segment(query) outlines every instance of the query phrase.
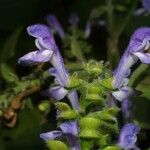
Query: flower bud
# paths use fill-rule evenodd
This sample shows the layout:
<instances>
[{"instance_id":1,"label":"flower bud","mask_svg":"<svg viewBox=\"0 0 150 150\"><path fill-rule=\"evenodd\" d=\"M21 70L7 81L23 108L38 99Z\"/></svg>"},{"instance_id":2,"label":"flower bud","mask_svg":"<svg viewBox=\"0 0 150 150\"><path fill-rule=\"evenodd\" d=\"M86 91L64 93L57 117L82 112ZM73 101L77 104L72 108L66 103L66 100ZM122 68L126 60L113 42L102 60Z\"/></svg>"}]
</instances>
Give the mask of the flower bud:
<instances>
[{"instance_id":1,"label":"flower bud","mask_svg":"<svg viewBox=\"0 0 150 150\"><path fill-rule=\"evenodd\" d=\"M103 71L103 66L104 68L102 60L101 62L97 62L93 60L89 61L88 63L84 64L84 68L86 72L87 71L88 74L98 77L96 76L100 75Z\"/></svg>"},{"instance_id":2,"label":"flower bud","mask_svg":"<svg viewBox=\"0 0 150 150\"><path fill-rule=\"evenodd\" d=\"M46 111L50 109L50 105L51 105L49 101L47 100L46 100L42 102L38 105L38 109L43 112L48 112Z\"/></svg>"}]
</instances>

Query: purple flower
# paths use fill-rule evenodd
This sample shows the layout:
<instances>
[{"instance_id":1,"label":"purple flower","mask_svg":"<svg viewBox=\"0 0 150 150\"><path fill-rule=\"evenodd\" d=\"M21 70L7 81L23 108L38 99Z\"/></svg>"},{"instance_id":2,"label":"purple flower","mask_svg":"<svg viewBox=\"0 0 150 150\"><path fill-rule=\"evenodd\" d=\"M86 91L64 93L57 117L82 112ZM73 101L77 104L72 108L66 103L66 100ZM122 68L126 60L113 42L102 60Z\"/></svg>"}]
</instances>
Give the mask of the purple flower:
<instances>
[{"instance_id":1,"label":"purple flower","mask_svg":"<svg viewBox=\"0 0 150 150\"><path fill-rule=\"evenodd\" d=\"M74 91L70 91L66 89L65 88L63 84L63 82L61 82L61 80L58 75L57 70L54 68L50 68L49 70L50 74L54 76L55 78L55 82L56 86L52 87L46 91L45 95L49 96L49 97L54 99L56 100L60 100L64 98L66 96L67 96L71 103L73 108L78 109L79 109L80 105L79 107L78 97L77 93L73 90Z\"/></svg>"},{"instance_id":2,"label":"purple flower","mask_svg":"<svg viewBox=\"0 0 150 150\"><path fill-rule=\"evenodd\" d=\"M46 141L61 138L66 138L66 139L70 145L71 149L74 150L78 150L80 149L78 137L78 127L77 122L73 121L69 121L71 122L66 122L59 125L61 126L59 126L61 130L55 130L53 131L40 134L40 137Z\"/></svg>"},{"instance_id":3,"label":"purple flower","mask_svg":"<svg viewBox=\"0 0 150 150\"><path fill-rule=\"evenodd\" d=\"M118 143L119 146L126 150L131 149L137 149L136 145L135 144L137 140L137 134L139 133L140 129L138 126L132 123L127 123L129 124L124 125L120 132Z\"/></svg>"},{"instance_id":4,"label":"purple flower","mask_svg":"<svg viewBox=\"0 0 150 150\"><path fill-rule=\"evenodd\" d=\"M123 100L123 102L121 104L121 108L123 117L125 122L129 122L132 117L132 113L131 108L132 110L132 105L131 100L127 98L128 99Z\"/></svg>"},{"instance_id":5,"label":"purple flower","mask_svg":"<svg viewBox=\"0 0 150 150\"><path fill-rule=\"evenodd\" d=\"M46 16L46 20L51 30L53 30L58 33L62 40L63 38L64 40L65 35L64 31L56 16L52 14L48 14L50 15Z\"/></svg>"},{"instance_id":6,"label":"purple flower","mask_svg":"<svg viewBox=\"0 0 150 150\"><path fill-rule=\"evenodd\" d=\"M55 67L50 71L53 76L55 76L55 83L58 85L50 90L50 94L55 98L60 100L61 99L67 94L69 95L68 97L70 98L70 93L72 96L70 100L71 103L73 108L77 109L79 108L79 104L77 94L75 91L69 91L64 88L67 87L68 87L70 83L69 82L69 75L64 65L64 63L61 55L58 48L52 35L49 31L48 27L44 25L40 24L36 24L36 25L29 26L27 29L29 35L30 35L36 38L35 41L36 46L39 50L31 52L27 54L20 58L18 62L22 64L33 65L40 62L46 62L48 61Z\"/></svg>"},{"instance_id":7,"label":"purple flower","mask_svg":"<svg viewBox=\"0 0 150 150\"><path fill-rule=\"evenodd\" d=\"M76 15L78 14L72 13L69 18L69 22L73 27L77 27L79 22L79 17Z\"/></svg>"},{"instance_id":8,"label":"purple flower","mask_svg":"<svg viewBox=\"0 0 150 150\"><path fill-rule=\"evenodd\" d=\"M150 11L150 0L141 0L142 2L143 7L148 11Z\"/></svg>"},{"instance_id":9,"label":"purple flower","mask_svg":"<svg viewBox=\"0 0 150 150\"><path fill-rule=\"evenodd\" d=\"M19 63L28 64L28 65L32 65L39 62L43 62L50 61L55 68L56 68L57 72L58 75L60 79L63 84L63 85L67 86L69 81L68 80L68 75L65 68L63 60L61 56L58 48L52 35L49 31L48 27L44 25L40 24L36 24L36 25L29 26L27 29L29 35L30 35L36 38L35 43L37 47L39 50L32 52L29 53L25 55L19 59Z\"/></svg>"},{"instance_id":10,"label":"purple flower","mask_svg":"<svg viewBox=\"0 0 150 150\"><path fill-rule=\"evenodd\" d=\"M150 64L150 54L145 51L148 50L148 49L150 45L149 40L150 42L150 28L146 27L142 27L138 29L133 33L133 34L131 38L128 46L125 52L122 57L118 66L114 73L113 87L118 88L122 87L124 79L128 77L129 76L131 71L130 69L138 60L139 58L142 63Z\"/></svg>"},{"instance_id":11,"label":"purple flower","mask_svg":"<svg viewBox=\"0 0 150 150\"><path fill-rule=\"evenodd\" d=\"M117 91L112 92L112 94L117 100L122 101L135 95L134 92L134 91L131 87L125 86L124 86Z\"/></svg>"}]
</instances>

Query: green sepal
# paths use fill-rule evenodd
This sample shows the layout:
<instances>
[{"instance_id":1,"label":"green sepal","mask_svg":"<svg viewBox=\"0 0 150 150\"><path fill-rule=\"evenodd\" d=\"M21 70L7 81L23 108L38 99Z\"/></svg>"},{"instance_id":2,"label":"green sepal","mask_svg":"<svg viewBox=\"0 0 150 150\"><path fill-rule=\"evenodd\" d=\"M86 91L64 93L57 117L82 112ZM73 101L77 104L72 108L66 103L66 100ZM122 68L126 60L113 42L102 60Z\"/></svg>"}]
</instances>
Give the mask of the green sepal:
<instances>
[{"instance_id":1,"label":"green sepal","mask_svg":"<svg viewBox=\"0 0 150 150\"><path fill-rule=\"evenodd\" d=\"M112 85L113 78L111 77L109 78L104 79L101 81L101 85L109 89L113 90L114 89Z\"/></svg>"},{"instance_id":2,"label":"green sepal","mask_svg":"<svg viewBox=\"0 0 150 150\"><path fill-rule=\"evenodd\" d=\"M60 110L62 112L66 111L70 111L71 109L69 105L65 103L61 102L56 102L58 103L55 103L56 108Z\"/></svg>"},{"instance_id":3,"label":"green sepal","mask_svg":"<svg viewBox=\"0 0 150 150\"><path fill-rule=\"evenodd\" d=\"M83 117L85 118L81 118L79 122L80 126L80 132L79 136L82 138L90 139L95 138L99 138L99 134L100 134L98 130L99 129L100 121L98 119L89 117Z\"/></svg>"},{"instance_id":4,"label":"green sepal","mask_svg":"<svg viewBox=\"0 0 150 150\"><path fill-rule=\"evenodd\" d=\"M1 67L0 65L1 69L1 74L4 79L8 82L17 82L18 81L18 77L15 72L13 68L9 66L5 63L1 63Z\"/></svg>"},{"instance_id":5,"label":"green sepal","mask_svg":"<svg viewBox=\"0 0 150 150\"><path fill-rule=\"evenodd\" d=\"M74 110L72 110L68 104L62 102L58 102L56 103L55 104L56 108L60 111L60 114L58 116L59 119L69 120L74 119L78 116L78 113Z\"/></svg>"},{"instance_id":6,"label":"green sepal","mask_svg":"<svg viewBox=\"0 0 150 150\"><path fill-rule=\"evenodd\" d=\"M65 111L60 113L58 116L59 119L70 120L75 119L78 115L78 113L76 111L72 110L68 111Z\"/></svg>"},{"instance_id":7,"label":"green sepal","mask_svg":"<svg viewBox=\"0 0 150 150\"><path fill-rule=\"evenodd\" d=\"M70 77L69 81L70 81L69 87L66 87L70 89L71 87L71 89L74 88L75 88L81 85L81 78L80 80L77 76L77 73L75 73L71 76Z\"/></svg>"},{"instance_id":8,"label":"green sepal","mask_svg":"<svg viewBox=\"0 0 150 150\"><path fill-rule=\"evenodd\" d=\"M95 144L99 146L101 148L103 148L107 146L110 140L110 135L108 134L104 135L100 134L100 138L98 139L96 139Z\"/></svg>"},{"instance_id":9,"label":"green sepal","mask_svg":"<svg viewBox=\"0 0 150 150\"><path fill-rule=\"evenodd\" d=\"M86 84L85 101L86 100L90 102L99 103L101 103L103 101L103 97L101 96L103 92L103 89L98 85L96 84L98 83L93 82L95 83L90 84Z\"/></svg>"},{"instance_id":10,"label":"green sepal","mask_svg":"<svg viewBox=\"0 0 150 150\"><path fill-rule=\"evenodd\" d=\"M93 148L93 144L94 144L92 139L87 139L83 138L85 139L81 138L80 141L81 150L91 150Z\"/></svg>"},{"instance_id":11,"label":"green sepal","mask_svg":"<svg viewBox=\"0 0 150 150\"><path fill-rule=\"evenodd\" d=\"M84 70L90 75L95 77L99 77L97 76L99 75L103 72L104 64L103 66L103 61L98 62L94 60L90 60L89 62L84 64Z\"/></svg>"},{"instance_id":12,"label":"green sepal","mask_svg":"<svg viewBox=\"0 0 150 150\"><path fill-rule=\"evenodd\" d=\"M46 142L47 146L49 149L50 150L60 150L58 149L63 150L69 150L69 147L68 149L67 145L60 141L56 140L50 140Z\"/></svg>"},{"instance_id":13,"label":"green sepal","mask_svg":"<svg viewBox=\"0 0 150 150\"><path fill-rule=\"evenodd\" d=\"M85 98L85 100L90 101L89 105L91 103L100 103L104 100L103 99L100 95L96 94L87 94Z\"/></svg>"},{"instance_id":14,"label":"green sepal","mask_svg":"<svg viewBox=\"0 0 150 150\"><path fill-rule=\"evenodd\" d=\"M116 146L108 146L103 149L101 150L122 150L120 147Z\"/></svg>"}]
</instances>

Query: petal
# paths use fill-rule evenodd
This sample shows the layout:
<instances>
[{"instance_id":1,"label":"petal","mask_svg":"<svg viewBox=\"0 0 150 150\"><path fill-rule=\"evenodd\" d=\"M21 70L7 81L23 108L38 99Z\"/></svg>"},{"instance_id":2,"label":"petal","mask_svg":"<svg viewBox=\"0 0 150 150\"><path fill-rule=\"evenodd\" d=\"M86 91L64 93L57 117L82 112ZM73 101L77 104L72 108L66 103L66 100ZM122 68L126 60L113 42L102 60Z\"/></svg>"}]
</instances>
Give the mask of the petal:
<instances>
[{"instance_id":1,"label":"petal","mask_svg":"<svg viewBox=\"0 0 150 150\"><path fill-rule=\"evenodd\" d=\"M134 17L135 16L141 16L142 15L147 11L143 8L139 8L133 12Z\"/></svg>"},{"instance_id":2,"label":"petal","mask_svg":"<svg viewBox=\"0 0 150 150\"><path fill-rule=\"evenodd\" d=\"M144 63L149 64L150 62L150 54L148 53L135 52L134 55L138 57L142 63Z\"/></svg>"},{"instance_id":3,"label":"petal","mask_svg":"<svg viewBox=\"0 0 150 150\"><path fill-rule=\"evenodd\" d=\"M62 136L62 132L58 130L55 130L53 131L40 134L40 136L43 140L47 141L48 140L52 140L58 138Z\"/></svg>"},{"instance_id":4,"label":"petal","mask_svg":"<svg viewBox=\"0 0 150 150\"><path fill-rule=\"evenodd\" d=\"M51 98L52 98L56 100L60 100L64 98L68 92L68 90L67 90L61 86L56 86L51 88L50 88L47 93L47 95Z\"/></svg>"},{"instance_id":5,"label":"petal","mask_svg":"<svg viewBox=\"0 0 150 150\"><path fill-rule=\"evenodd\" d=\"M70 122L66 122L59 125L61 126L59 126L63 133L64 134L69 135L78 136L78 126L76 121L68 121Z\"/></svg>"},{"instance_id":6,"label":"petal","mask_svg":"<svg viewBox=\"0 0 150 150\"><path fill-rule=\"evenodd\" d=\"M126 87L121 88L119 91L116 91L111 94L117 99L117 100L122 101L125 99L126 99L132 96L133 94L134 96L134 90L131 88L126 86Z\"/></svg>"},{"instance_id":7,"label":"petal","mask_svg":"<svg viewBox=\"0 0 150 150\"><path fill-rule=\"evenodd\" d=\"M80 110L80 105L78 100L78 96L76 91L72 91L68 93L67 96L71 104L71 105L73 108L78 110L79 108Z\"/></svg>"},{"instance_id":8,"label":"petal","mask_svg":"<svg viewBox=\"0 0 150 150\"><path fill-rule=\"evenodd\" d=\"M53 67L49 69L49 73L53 76L55 77L55 83L59 85L63 86L63 83L60 78L56 68Z\"/></svg>"},{"instance_id":9,"label":"petal","mask_svg":"<svg viewBox=\"0 0 150 150\"><path fill-rule=\"evenodd\" d=\"M53 51L47 50L42 50L44 51L37 50L39 51L34 51L27 54L22 57L18 60L18 63L28 65L33 65L37 63L46 62L50 60L53 54Z\"/></svg>"},{"instance_id":10,"label":"petal","mask_svg":"<svg viewBox=\"0 0 150 150\"><path fill-rule=\"evenodd\" d=\"M90 21L88 21L86 25L85 32L85 38L88 38L89 37L91 33L91 27L92 29L91 25L92 26Z\"/></svg>"},{"instance_id":11,"label":"petal","mask_svg":"<svg viewBox=\"0 0 150 150\"><path fill-rule=\"evenodd\" d=\"M119 137L118 145L125 149L135 148L136 147L135 142L136 144L137 136L135 136L139 133L140 129L138 126L132 123L127 123L129 124L123 125L125 126L121 129Z\"/></svg>"},{"instance_id":12,"label":"petal","mask_svg":"<svg viewBox=\"0 0 150 150\"><path fill-rule=\"evenodd\" d=\"M51 29L54 29L59 35L63 40L65 36L65 35L64 31L60 23L55 15L51 14L47 16L46 15L46 20Z\"/></svg>"},{"instance_id":13,"label":"petal","mask_svg":"<svg viewBox=\"0 0 150 150\"><path fill-rule=\"evenodd\" d=\"M113 83L113 87L118 88L119 88L123 85L124 81L123 83L124 78L125 78L130 75L128 74L131 72L130 69L134 63L136 63L138 59L137 57L131 54L125 53L124 54L121 59L119 65L115 71L114 72L114 79L112 85Z\"/></svg>"},{"instance_id":14,"label":"petal","mask_svg":"<svg viewBox=\"0 0 150 150\"><path fill-rule=\"evenodd\" d=\"M150 1L148 0L142 0L142 4L143 6L146 10L150 11Z\"/></svg>"},{"instance_id":15,"label":"petal","mask_svg":"<svg viewBox=\"0 0 150 150\"><path fill-rule=\"evenodd\" d=\"M37 45L40 45L45 48L48 49L56 51L57 49L57 47L54 39L52 35L49 31L48 27L42 24L34 24L36 25L29 26L27 29L28 34L38 39L39 44ZM37 44L37 41L36 42Z\"/></svg>"},{"instance_id":16,"label":"petal","mask_svg":"<svg viewBox=\"0 0 150 150\"><path fill-rule=\"evenodd\" d=\"M132 110L132 104L130 99L126 99L122 101L121 106L122 115L123 115L125 122L128 122L131 117L132 117L132 113L131 108Z\"/></svg>"},{"instance_id":17,"label":"petal","mask_svg":"<svg viewBox=\"0 0 150 150\"><path fill-rule=\"evenodd\" d=\"M63 60L59 52L57 53L56 54L55 52L54 57L52 57L51 61L52 65L56 68L57 72L58 75L60 80L62 81L60 82L64 84L62 85L66 87L69 85L69 76L64 64Z\"/></svg>"},{"instance_id":18,"label":"petal","mask_svg":"<svg viewBox=\"0 0 150 150\"><path fill-rule=\"evenodd\" d=\"M78 138L72 135L69 135L66 137L69 144L71 148L71 150L80 150L80 143Z\"/></svg>"}]
</instances>

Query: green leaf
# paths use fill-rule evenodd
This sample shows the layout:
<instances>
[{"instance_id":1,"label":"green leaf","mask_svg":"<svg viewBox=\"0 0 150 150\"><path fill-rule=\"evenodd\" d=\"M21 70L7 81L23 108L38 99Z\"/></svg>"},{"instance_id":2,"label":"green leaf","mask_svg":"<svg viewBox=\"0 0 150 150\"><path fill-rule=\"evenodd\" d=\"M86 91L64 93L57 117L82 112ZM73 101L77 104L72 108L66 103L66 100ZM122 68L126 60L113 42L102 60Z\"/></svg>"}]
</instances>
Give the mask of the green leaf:
<instances>
[{"instance_id":1,"label":"green leaf","mask_svg":"<svg viewBox=\"0 0 150 150\"><path fill-rule=\"evenodd\" d=\"M22 27L20 27L16 29L10 36L6 41L4 45L2 50L1 51L1 52L0 59L1 57L0 61L2 62L6 62L7 61L15 55L16 50L16 46L20 35L22 31Z\"/></svg>"},{"instance_id":2,"label":"green leaf","mask_svg":"<svg viewBox=\"0 0 150 150\"><path fill-rule=\"evenodd\" d=\"M84 61L84 57L83 56L82 51L76 38L72 36L71 41L71 51L74 56L80 61Z\"/></svg>"},{"instance_id":3,"label":"green leaf","mask_svg":"<svg viewBox=\"0 0 150 150\"><path fill-rule=\"evenodd\" d=\"M1 63L0 65L1 69L1 74L4 79L8 82L13 82L18 80L18 76L17 76L12 68L6 64Z\"/></svg>"},{"instance_id":4,"label":"green leaf","mask_svg":"<svg viewBox=\"0 0 150 150\"><path fill-rule=\"evenodd\" d=\"M13 32L4 45L4 46L1 52L0 59L0 66L1 76L8 82L13 82L18 80L18 78L13 68L8 65L8 61L10 61L15 54L16 47L18 40L19 37L22 30L22 28L19 28Z\"/></svg>"},{"instance_id":5,"label":"green leaf","mask_svg":"<svg viewBox=\"0 0 150 150\"><path fill-rule=\"evenodd\" d=\"M42 117L41 113L39 112L35 109L24 109L18 113L17 119L17 123L15 127L13 129L9 130L5 128L2 128L1 131L1 137L3 141L4 145L5 148L9 150L14 149L19 149L23 150L27 148L30 149L37 149L37 146L39 150L40 149L42 144L42 141L39 136L41 132L41 124L43 120ZM6 138L10 139L12 140L5 140Z\"/></svg>"}]
</instances>

